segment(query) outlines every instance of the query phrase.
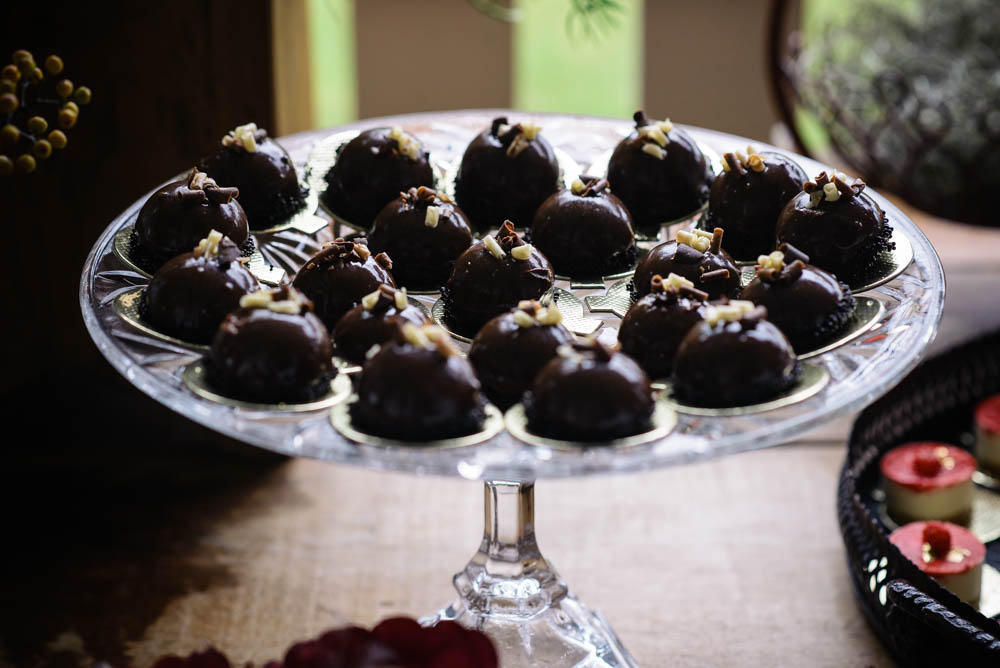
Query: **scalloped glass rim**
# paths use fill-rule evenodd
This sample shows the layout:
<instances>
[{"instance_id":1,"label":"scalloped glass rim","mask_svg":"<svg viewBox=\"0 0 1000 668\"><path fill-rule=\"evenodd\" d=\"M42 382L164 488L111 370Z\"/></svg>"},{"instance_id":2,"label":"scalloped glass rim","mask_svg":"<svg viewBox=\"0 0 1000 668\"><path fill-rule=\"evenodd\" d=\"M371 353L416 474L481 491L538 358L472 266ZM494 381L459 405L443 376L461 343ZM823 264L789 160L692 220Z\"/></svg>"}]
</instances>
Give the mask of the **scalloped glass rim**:
<instances>
[{"instance_id":1,"label":"scalloped glass rim","mask_svg":"<svg viewBox=\"0 0 1000 668\"><path fill-rule=\"evenodd\" d=\"M876 290L888 306L876 336L863 337L833 352L814 358L831 372L831 382L821 393L799 404L757 415L694 420L682 415L672 434L635 452L615 452L593 448L580 452L547 451L521 444L505 432L474 448L427 452L359 449L335 432L326 416L304 416L296 421L243 412L195 398L182 385L177 370L161 363L167 353L190 362L190 351L159 350L150 354L147 341L128 336L135 331L115 315L112 304L116 291L136 285L137 275L122 269L113 256L112 241L116 230L133 220L148 194L131 205L104 230L90 251L81 275L80 300L84 322L98 349L126 379L155 400L202 425L260 447L293 456L303 456L380 469L460 476L471 479L512 476L524 479L644 470L775 445L834 418L864 407L889 390L919 362L938 329L945 293L944 274L936 252L914 223L888 200L873 190L873 194L911 241L915 259L902 274ZM471 110L415 114L387 119L369 119L337 130L371 127L377 123L413 126L442 153L463 146L501 110ZM549 140L576 152L579 164L613 145L631 121L550 114L531 114L545 120ZM697 139L723 150L730 145L745 145L749 140L714 131L687 127ZM283 143L300 143L292 158L303 162L309 147L305 137L290 136ZM828 167L801 156L793 156L809 171L819 171Z\"/></svg>"}]
</instances>

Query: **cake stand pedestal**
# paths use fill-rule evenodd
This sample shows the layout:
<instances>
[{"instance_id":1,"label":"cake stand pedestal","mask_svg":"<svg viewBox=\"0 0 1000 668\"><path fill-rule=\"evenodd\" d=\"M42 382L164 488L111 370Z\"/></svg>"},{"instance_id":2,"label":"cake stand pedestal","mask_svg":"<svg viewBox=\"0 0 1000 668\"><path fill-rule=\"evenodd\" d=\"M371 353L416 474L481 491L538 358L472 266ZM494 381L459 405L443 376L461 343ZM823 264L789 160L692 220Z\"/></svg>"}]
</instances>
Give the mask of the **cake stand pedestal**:
<instances>
[{"instance_id":1,"label":"cake stand pedestal","mask_svg":"<svg viewBox=\"0 0 1000 668\"><path fill-rule=\"evenodd\" d=\"M94 245L83 269L79 299L85 324L99 350L125 378L143 392L180 415L253 446L288 455L376 469L452 476L485 481L485 531L479 550L454 579L457 602L423 621L429 623L449 619L482 629L495 640L503 666L588 667L637 665L602 617L579 602L540 551L534 534L533 490L535 479L642 471L778 445L832 419L863 408L893 387L916 365L937 331L944 300L944 276L938 256L918 227L887 199L872 191L893 226L912 245L913 259L898 276L864 293L886 307L870 331L844 345L809 360L827 371L830 383L809 398L762 413L709 417L681 413L671 434L640 445L623 447L558 448L523 443L506 431L479 445L451 448L378 446L351 442L335 429L326 410L290 415L279 411L249 410L211 401L191 393L182 380L184 368L201 354L135 329L115 313L115 298L149 281L121 264L114 252L114 236L133 223L146 197L139 199L112 221ZM602 159L631 128L631 122L550 114L524 114L503 110L470 110L371 119L337 129L299 134L282 140L297 165L304 166L312 148L331 134L396 124L420 137L437 161L454 163L470 140L498 116L537 121L552 144L566 153L586 171L603 169ZM335 226L315 234L290 229L260 238L262 255L291 275L339 229ZM746 148L748 139L697 128L686 128L696 141L720 154ZM610 314L586 312L584 316L603 320L602 333L613 337L619 320ZM558 284L581 298L604 294L605 289ZM811 176L829 167L789 153ZM323 174L312 174L311 184L319 188ZM759 150L782 150L755 142ZM418 296L429 307L434 296Z\"/></svg>"},{"instance_id":2,"label":"cake stand pedestal","mask_svg":"<svg viewBox=\"0 0 1000 668\"><path fill-rule=\"evenodd\" d=\"M502 668L515 668L535 666L592 668L634 666L638 665L620 642L610 626L598 612L592 611L570 594L568 586L540 552L534 530L534 481L490 480L484 484L485 508L484 535L478 551L453 580L459 599L436 614L421 620L425 625L444 620L453 620L486 633L492 638L502 659Z\"/></svg>"}]
</instances>

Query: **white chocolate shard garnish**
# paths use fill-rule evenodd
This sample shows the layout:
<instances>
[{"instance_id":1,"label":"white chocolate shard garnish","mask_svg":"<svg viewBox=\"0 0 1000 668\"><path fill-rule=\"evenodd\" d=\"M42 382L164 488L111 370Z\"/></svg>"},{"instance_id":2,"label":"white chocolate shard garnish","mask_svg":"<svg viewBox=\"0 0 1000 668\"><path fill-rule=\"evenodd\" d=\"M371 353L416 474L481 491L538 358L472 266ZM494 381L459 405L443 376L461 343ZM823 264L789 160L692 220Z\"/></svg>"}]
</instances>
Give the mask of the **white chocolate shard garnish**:
<instances>
[{"instance_id":1,"label":"white chocolate shard garnish","mask_svg":"<svg viewBox=\"0 0 1000 668\"><path fill-rule=\"evenodd\" d=\"M667 154L666 150L654 143L644 143L642 147L643 152L660 160L664 160Z\"/></svg>"},{"instance_id":2,"label":"white chocolate shard garnish","mask_svg":"<svg viewBox=\"0 0 1000 668\"><path fill-rule=\"evenodd\" d=\"M429 347L430 340L421 327L419 327L411 323L405 323L402 327L402 333L405 340L415 346L424 348Z\"/></svg>"},{"instance_id":3,"label":"white chocolate shard garnish","mask_svg":"<svg viewBox=\"0 0 1000 668\"><path fill-rule=\"evenodd\" d=\"M540 126L536 124L528 122L521 123L522 134L530 141L536 139L541 130Z\"/></svg>"},{"instance_id":4,"label":"white chocolate shard garnish","mask_svg":"<svg viewBox=\"0 0 1000 668\"><path fill-rule=\"evenodd\" d=\"M756 308L752 301L740 300L732 300L728 304L724 304L709 306L706 310L705 320L711 327L720 322L731 322L739 320L742 316Z\"/></svg>"},{"instance_id":5,"label":"white chocolate shard garnish","mask_svg":"<svg viewBox=\"0 0 1000 668\"><path fill-rule=\"evenodd\" d=\"M705 252L711 247L711 235L705 236L697 233L684 230L678 230L676 237L677 243L687 245L701 252Z\"/></svg>"},{"instance_id":6,"label":"white chocolate shard garnish","mask_svg":"<svg viewBox=\"0 0 1000 668\"><path fill-rule=\"evenodd\" d=\"M672 122L667 117L657 124L660 130L665 134L670 132L673 128Z\"/></svg>"},{"instance_id":7,"label":"white chocolate shard garnish","mask_svg":"<svg viewBox=\"0 0 1000 668\"><path fill-rule=\"evenodd\" d=\"M834 202L840 199L840 193L835 183L831 182L823 185L823 192L825 196L826 201Z\"/></svg>"},{"instance_id":8,"label":"white chocolate shard garnish","mask_svg":"<svg viewBox=\"0 0 1000 668\"><path fill-rule=\"evenodd\" d=\"M361 301L365 311L370 311L376 307L380 297L380 290L376 290L364 296Z\"/></svg>"},{"instance_id":9,"label":"white chocolate shard garnish","mask_svg":"<svg viewBox=\"0 0 1000 668\"><path fill-rule=\"evenodd\" d=\"M823 198L824 194L822 190L814 190L810 195L810 200L806 203L805 207L811 209L816 207Z\"/></svg>"},{"instance_id":10,"label":"white chocolate shard garnish","mask_svg":"<svg viewBox=\"0 0 1000 668\"><path fill-rule=\"evenodd\" d=\"M575 195L579 195L587 188L583 181L579 179L575 179L571 185L571 193Z\"/></svg>"},{"instance_id":11,"label":"white chocolate shard garnish","mask_svg":"<svg viewBox=\"0 0 1000 668\"><path fill-rule=\"evenodd\" d=\"M295 315L302 313L302 307L308 300L299 292L293 288L288 287L270 290L261 290L242 296L239 304L243 308L266 308L273 312ZM286 299L274 300L277 293L287 291Z\"/></svg>"},{"instance_id":12,"label":"white chocolate shard garnish","mask_svg":"<svg viewBox=\"0 0 1000 668\"><path fill-rule=\"evenodd\" d=\"M753 153L748 156L747 165L753 172L763 172L766 167L765 159L760 153Z\"/></svg>"},{"instance_id":13,"label":"white chocolate shard garnish","mask_svg":"<svg viewBox=\"0 0 1000 668\"><path fill-rule=\"evenodd\" d=\"M249 153L255 153L257 150L255 135L258 129L255 123L251 123L238 126L224 137L221 142L225 146L239 146Z\"/></svg>"},{"instance_id":14,"label":"white chocolate shard garnish","mask_svg":"<svg viewBox=\"0 0 1000 668\"><path fill-rule=\"evenodd\" d=\"M726 157L722 157L721 160L721 165L724 172L730 172L732 168L729 163L729 162Z\"/></svg>"},{"instance_id":15,"label":"white chocolate shard garnish","mask_svg":"<svg viewBox=\"0 0 1000 668\"><path fill-rule=\"evenodd\" d=\"M206 238L202 239L194 250L194 255L197 257L205 256L211 258L217 256L219 251L219 245L224 237L223 234L213 229Z\"/></svg>"},{"instance_id":16,"label":"white chocolate shard garnish","mask_svg":"<svg viewBox=\"0 0 1000 668\"><path fill-rule=\"evenodd\" d=\"M425 226L432 228L436 228L439 221L441 210L439 206L428 206L426 212L424 222Z\"/></svg>"},{"instance_id":17,"label":"white chocolate shard garnish","mask_svg":"<svg viewBox=\"0 0 1000 668\"><path fill-rule=\"evenodd\" d=\"M404 132L400 126L393 126L390 130L389 137L396 141L399 152L414 161L419 159L420 148L419 143L416 139Z\"/></svg>"},{"instance_id":18,"label":"white chocolate shard garnish","mask_svg":"<svg viewBox=\"0 0 1000 668\"><path fill-rule=\"evenodd\" d=\"M498 259L503 259L506 255L505 251L500 246L497 242L494 237L488 236L483 239L484 246L488 252Z\"/></svg>"},{"instance_id":19,"label":"white chocolate shard garnish","mask_svg":"<svg viewBox=\"0 0 1000 668\"><path fill-rule=\"evenodd\" d=\"M662 147L666 147L669 142L669 140L663 130L657 125L647 125L638 129L638 133L642 138L655 143Z\"/></svg>"},{"instance_id":20,"label":"white chocolate shard garnish","mask_svg":"<svg viewBox=\"0 0 1000 668\"><path fill-rule=\"evenodd\" d=\"M356 254L360 257L362 261L366 261L370 257L371 253L367 246L363 244L355 243L353 249Z\"/></svg>"},{"instance_id":21,"label":"white chocolate shard garnish","mask_svg":"<svg viewBox=\"0 0 1000 668\"><path fill-rule=\"evenodd\" d=\"M407 307L408 303L406 288L405 287L396 291L394 295L394 304L397 310L400 311L404 310Z\"/></svg>"},{"instance_id":22,"label":"white chocolate shard garnish","mask_svg":"<svg viewBox=\"0 0 1000 668\"><path fill-rule=\"evenodd\" d=\"M784 254L780 251L774 251L768 255L760 255L757 260L757 264L762 268L773 269L780 272L784 267Z\"/></svg>"},{"instance_id":23,"label":"white chocolate shard garnish","mask_svg":"<svg viewBox=\"0 0 1000 668\"><path fill-rule=\"evenodd\" d=\"M690 288L694 288L694 283L688 279L675 273L671 272L668 276L662 283L664 289L672 291L678 291L683 287Z\"/></svg>"},{"instance_id":24,"label":"white chocolate shard garnish","mask_svg":"<svg viewBox=\"0 0 1000 668\"><path fill-rule=\"evenodd\" d=\"M516 310L513 314L513 320L519 327L524 328L532 327L536 324L536 320L528 313L522 310Z\"/></svg>"},{"instance_id":25,"label":"white chocolate shard garnish","mask_svg":"<svg viewBox=\"0 0 1000 668\"><path fill-rule=\"evenodd\" d=\"M516 307L520 310L524 310L533 309L534 305L532 300L521 300Z\"/></svg>"},{"instance_id":26,"label":"white chocolate shard garnish","mask_svg":"<svg viewBox=\"0 0 1000 668\"><path fill-rule=\"evenodd\" d=\"M561 323L563 318L561 313L558 308L550 306L551 307L541 308L535 313L535 318L540 325L557 325Z\"/></svg>"},{"instance_id":27,"label":"white chocolate shard garnish","mask_svg":"<svg viewBox=\"0 0 1000 668\"><path fill-rule=\"evenodd\" d=\"M516 260L528 260L530 257L533 250L533 246L527 243L520 246L514 247L511 251L511 256Z\"/></svg>"}]
</instances>

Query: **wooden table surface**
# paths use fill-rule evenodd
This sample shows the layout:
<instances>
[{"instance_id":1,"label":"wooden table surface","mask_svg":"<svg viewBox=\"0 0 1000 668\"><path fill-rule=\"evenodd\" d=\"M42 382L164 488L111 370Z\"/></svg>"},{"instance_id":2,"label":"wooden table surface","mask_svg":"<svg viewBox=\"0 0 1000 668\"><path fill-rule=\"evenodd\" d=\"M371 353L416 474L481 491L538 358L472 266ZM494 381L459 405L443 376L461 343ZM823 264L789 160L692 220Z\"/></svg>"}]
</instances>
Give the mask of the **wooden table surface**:
<instances>
[{"instance_id":1,"label":"wooden table surface","mask_svg":"<svg viewBox=\"0 0 1000 668\"><path fill-rule=\"evenodd\" d=\"M281 459L217 437L147 400L110 371L103 378L67 380L57 389L67 400L58 419L39 422L35 439L11 449L2 501L7 534L0 591L0 664L83 666L98 658L143 667L165 652L185 653L213 644L239 663L277 658L290 643L347 623L369 625L389 615L424 615L452 599L450 578L474 552L481 535L482 495L479 483L365 471L312 461ZM783 447L645 474L540 482L536 488L537 526L541 548L582 600L603 612L642 666L881 666L892 665L853 601L835 515L835 487L849 421L845 418ZM957 226L913 213L944 259L949 291L936 351L1000 324L998 308L1000 231ZM89 405L116 405L122 430L113 434L97 433ZM25 397L10 412L19 416L37 407L34 397Z\"/></svg>"}]
</instances>

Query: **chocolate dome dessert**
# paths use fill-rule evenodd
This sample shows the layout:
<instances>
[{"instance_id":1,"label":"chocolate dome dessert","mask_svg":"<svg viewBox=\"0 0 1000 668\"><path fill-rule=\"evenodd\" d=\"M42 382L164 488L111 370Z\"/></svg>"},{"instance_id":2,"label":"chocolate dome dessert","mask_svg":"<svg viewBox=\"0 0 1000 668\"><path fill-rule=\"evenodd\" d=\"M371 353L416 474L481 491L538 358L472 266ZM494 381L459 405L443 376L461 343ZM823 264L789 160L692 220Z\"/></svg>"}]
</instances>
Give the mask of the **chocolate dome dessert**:
<instances>
[{"instance_id":1,"label":"chocolate dome dessert","mask_svg":"<svg viewBox=\"0 0 1000 668\"><path fill-rule=\"evenodd\" d=\"M499 117L493 120L491 127L478 135L465 150L457 176L455 188L456 200L468 216L474 228L481 231L500 226L505 220L509 219L526 226L530 224L536 211L543 201L557 189L559 180L559 167L552 147L540 133L540 127L530 123L508 124L507 117Z\"/></svg>"},{"instance_id":2,"label":"chocolate dome dessert","mask_svg":"<svg viewBox=\"0 0 1000 668\"><path fill-rule=\"evenodd\" d=\"M535 300L524 300L513 310L493 318L479 330L469 349L468 357L476 371L487 397L500 408L505 409L518 402L529 387L540 370L555 354L560 345L572 343L574 336L562 323L561 313L554 307L543 307Z\"/></svg>"},{"instance_id":3,"label":"chocolate dome dessert","mask_svg":"<svg viewBox=\"0 0 1000 668\"><path fill-rule=\"evenodd\" d=\"M425 441L463 436L480 431L485 417L485 401L480 390L480 384L470 363L452 345L447 332L436 326L418 327L407 322L400 329L396 337L382 346L364 365L357 386L358 400L351 405L351 418L355 428L377 436L410 441Z\"/></svg>"},{"instance_id":4,"label":"chocolate dome dessert","mask_svg":"<svg viewBox=\"0 0 1000 668\"><path fill-rule=\"evenodd\" d=\"M711 187L708 209L698 225L705 229L722 228L725 232L727 250L738 259L750 259L769 252L775 248L775 229L779 215L787 202L800 192L808 177L798 164L781 154L773 152L756 152L748 145L746 155L739 152L727 153L722 158L723 172L717 176Z\"/></svg>"},{"instance_id":5,"label":"chocolate dome dessert","mask_svg":"<svg viewBox=\"0 0 1000 668\"><path fill-rule=\"evenodd\" d=\"M630 210L635 228L646 231L657 230L662 224L696 212L707 201L713 175L707 160L692 138L684 131L673 126L669 120L655 121L648 119L642 110L634 114L636 129L618 144L609 161L607 175L612 190Z\"/></svg>"},{"instance_id":6,"label":"chocolate dome dessert","mask_svg":"<svg viewBox=\"0 0 1000 668\"><path fill-rule=\"evenodd\" d=\"M339 238L323 246L322 250L305 263L296 275L292 284L315 304L315 311L328 329L333 330L339 320L345 313L359 304L364 296L373 292L383 285L396 286L390 271L393 263L384 252L373 256L363 240L348 241Z\"/></svg>"},{"instance_id":7,"label":"chocolate dome dessert","mask_svg":"<svg viewBox=\"0 0 1000 668\"><path fill-rule=\"evenodd\" d=\"M648 293L653 275L668 276L672 272L693 282L694 287L707 293L711 299L736 296L740 286L740 272L732 258L722 247L723 231L717 227L712 234L702 230L687 231L683 230L678 231L675 240L662 243L654 247L638 264L632 283L633 297L637 299Z\"/></svg>"},{"instance_id":8,"label":"chocolate dome dessert","mask_svg":"<svg viewBox=\"0 0 1000 668\"><path fill-rule=\"evenodd\" d=\"M616 352L595 340L560 347L558 354L542 368L524 398L524 406L529 428L535 434L556 439L579 441L606 441L634 435L650 429L654 403L649 378L639 365L625 354Z\"/></svg>"},{"instance_id":9,"label":"chocolate dome dessert","mask_svg":"<svg viewBox=\"0 0 1000 668\"><path fill-rule=\"evenodd\" d=\"M429 160L429 154L418 139L398 126L373 128L364 131L338 149L336 162L325 176L328 186L323 196L324 202L338 215L358 227L369 228L376 216L389 201L411 188L422 186L434 187L434 173Z\"/></svg>"},{"instance_id":10,"label":"chocolate dome dessert","mask_svg":"<svg viewBox=\"0 0 1000 668\"><path fill-rule=\"evenodd\" d=\"M676 398L688 404L711 407L727 407L757 404L770 400L793 385L798 375L797 358L787 338L774 324L766 320L767 310L746 301L733 301L726 304L708 306L704 321L693 327L683 339L676 355L673 376L673 391Z\"/></svg>"},{"instance_id":11,"label":"chocolate dome dessert","mask_svg":"<svg viewBox=\"0 0 1000 668\"><path fill-rule=\"evenodd\" d=\"M694 283L676 274L670 274L665 280L659 274L652 276L648 293L632 304L622 321L618 334L621 350L637 361L651 378L664 378L670 375L678 347L688 331L705 317L707 293L694 288Z\"/></svg>"},{"instance_id":12,"label":"chocolate dome dessert","mask_svg":"<svg viewBox=\"0 0 1000 668\"><path fill-rule=\"evenodd\" d=\"M629 269L634 262L636 250L630 214L621 201L609 191L607 180L584 177L573 182L571 189L559 191L547 198L538 209L531 224L530 239L549 259L556 273L574 277L600 277Z\"/></svg>"},{"instance_id":13,"label":"chocolate dome dessert","mask_svg":"<svg viewBox=\"0 0 1000 668\"><path fill-rule=\"evenodd\" d=\"M240 248L214 229L192 252L179 255L158 270L144 291L140 307L142 315L159 331L182 340L203 344L210 343L224 317L238 307L243 296L260 288L258 281L243 264Z\"/></svg>"},{"instance_id":14,"label":"chocolate dome dessert","mask_svg":"<svg viewBox=\"0 0 1000 668\"><path fill-rule=\"evenodd\" d=\"M195 168L186 179L167 184L151 195L140 210L132 233L131 254L136 264L152 274L170 259L195 247L215 229L227 237L248 256L252 251L253 247L244 210L236 199L240 191L234 187L220 187L204 173Z\"/></svg>"},{"instance_id":15,"label":"chocolate dome dessert","mask_svg":"<svg viewBox=\"0 0 1000 668\"><path fill-rule=\"evenodd\" d=\"M513 308L522 300L539 298L553 286L554 278L552 267L546 257L531 245L526 243L515 233L511 222L507 221L492 237L488 236L464 252L457 260L452 274L442 289L442 295L449 324L458 332L473 334L491 318Z\"/></svg>"},{"instance_id":16,"label":"chocolate dome dessert","mask_svg":"<svg viewBox=\"0 0 1000 668\"><path fill-rule=\"evenodd\" d=\"M293 288L287 286L273 290L264 290L245 295L240 302L240 308L226 316L217 332L205 361L207 380L220 393L233 398L260 403L300 403L316 399L330 391L330 380L337 374L332 365L332 349L328 333L322 322L312 313L310 301Z\"/></svg>"},{"instance_id":17,"label":"chocolate dome dessert","mask_svg":"<svg viewBox=\"0 0 1000 668\"><path fill-rule=\"evenodd\" d=\"M868 194L864 193L865 183L856 178L849 184L845 176L836 174L831 177L822 171L815 179L804 184L802 192L786 204L779 217L776 230L777 243L789 243L810 257L813 264L835 274L841 279L850 283L864 279L876 267L879 254L896 246L891 240L892 230L883 211Z\"/></svg>"},{"instance_id":18,"label":"chocolate dome dessert","mask_svg":"<svg viewBox=\"0 0 1000 668\"><path fill-rule=\"evenodd\" d=\"M361 303L350 310L338 321L333 332L333 340L337 354L345 359L355 363L363 362L366 354L372 346L384 343L392 338L400 327L407 322L418 326L429 323L425 312L408 301L405 288L398 290L388 285L381 285L378 289L362 298Z\"/></svg>"},{"instance_id":19,"label":"chocolate dome dessert","mask_svg":"<svg viewBox=\"0 0 1000 668\"><path fill-rule=\"evenodd\" d=\"M227 134L213 151L200 160L198 167L221 184L238 188L241 194L240 202L244 208L251 230L264 230L281 224L304 206L307 189L299 181L297 173L287 152L275 141L269 138L266 131L251 123L236 128Z\"/></svg>"},{"instance_id":20,"label":"chocolate dome dessert","mask_svg":"<svg viewBox=\"0 0 1000 668\"><path fill-rule=\"evenodd\" d=\"M397 283L413 289L438 289L449 276L458 256L473 244L473 236L469 223L464 214L447 195L422 186L401 193L380 211L369 234L369 247L374 253L385 252L393 259L393 275Z\"/></svg>"},{"instance_id":21,"label":"chocolate dome dessert","mask_svg":"<svg viewBox=\"0 0 1000 668\"><path fill-rule=\"evenodd\" d=\"M829 337L842 327L854 310L856 302L848 287L831 274L808 263L809 257L788 244L783 244L778 250L759 257L755 278L742 290L740 298L766 307L769 321L776 325L787 337L797 352L805 352Z\"/></svg>"}]
</instances>

